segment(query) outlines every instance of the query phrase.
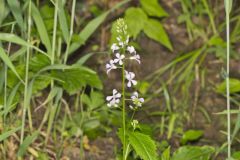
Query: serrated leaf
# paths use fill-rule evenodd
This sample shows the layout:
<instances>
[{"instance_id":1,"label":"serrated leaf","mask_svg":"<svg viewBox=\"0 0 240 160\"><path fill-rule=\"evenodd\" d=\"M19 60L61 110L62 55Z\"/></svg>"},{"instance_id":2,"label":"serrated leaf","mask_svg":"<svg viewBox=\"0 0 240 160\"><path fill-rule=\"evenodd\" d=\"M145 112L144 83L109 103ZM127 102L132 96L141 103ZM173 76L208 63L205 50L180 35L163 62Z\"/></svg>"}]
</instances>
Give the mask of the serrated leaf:
<instances>
[{"instance_id":1,"label":"serrated leaf","mask_svg":"<svg viewBox=\"0 0 240 160\"><path fill-rule=\"evenodd\" d=\"M128 26L128 30L129 34L135 38L136 38L139 33L143 30L144 25L147 20L148 17L147 16L141 8L138 8L132 7L128 9L127 9L125 13L125 18L124 18L126 22L126 23Z\"/></svg>"},{"instance_id":2,"label":"serrated leaf","mask_svg":"<svg viewBox=\"0 0 240 160\"><path fill-rule=\"evenodd\" d=\"M147 19L149 20L145 23L144 28L144 33L150 38L160 43L166 47L170 50L172 51L173 49L172 45L166 32L162 25L159 21L151 19Z\"/></svg>"},{"instance_id":3,"label":"serrated leaf","mask_svg":"<svg viewBox=\"0 0 240 160\"><path fill-rule=\"evenodd\" d=\"M170 160L210 160L210 158L214 151L214 148L209 146L197 147L199 146L183 146L185 147L180 147L173 155L172 159Z\"/></svg>"},{"instance_id":4,"label":"serrated leaf","mask_svg":"<svg viewBox=\"0 0 240 160\"><path fill-rule=\"evenodd\" d=\"M102 89L102 84L97 74L93 71L85 67L77 67L79 68L75 68L64 70L54 71L52 72L52 76L62 81L60 83L66 91L70 94L72 94L76 92L86 85L90 85L92 87L99 88L97 89Z\"/></svg>"},{"instance_id":5,"label":"serrated leaf","mask_svg":"<svg viewBox=\"0 0 240 160\"><path fill-rule=\"evenodd\" d=\"M156 148L156 144L155 143L150 137L150 136L137 132L129 132L127 134L129 138L129 142L132 147L133 147L137 154L138 155L144 160L157 160Z\"/></svg>"},{"instance_id":6,"label":"serrated leaf","mask_svg":"<svg viewBox=\"0 0 240 160\"><path fill-rule=\"evenodd\" d=\"M159 3L158 0L140 0L140 2L143 8L147 13L150 16L160 17L164 17L168 16L167 12L165 11Z\"/></svg>"}]
</instances>

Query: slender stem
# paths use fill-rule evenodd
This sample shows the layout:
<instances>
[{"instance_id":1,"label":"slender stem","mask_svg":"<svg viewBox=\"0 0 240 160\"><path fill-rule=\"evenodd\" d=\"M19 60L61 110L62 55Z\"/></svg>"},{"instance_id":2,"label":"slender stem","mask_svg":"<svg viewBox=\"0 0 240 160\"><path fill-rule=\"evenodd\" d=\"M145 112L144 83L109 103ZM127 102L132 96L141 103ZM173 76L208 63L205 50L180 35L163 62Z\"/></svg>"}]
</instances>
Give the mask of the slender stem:
<instances>
[{"instance_id":1,"label":"slender stem","mask_svg":"<svg viewBox=\"0 0 240 160\"><path fill-rule=\"evenodd\" d=\"M123 136L123 154L124 160L126 160L127 157L125 156L126 150L126 127L125 112L125 65L123 61L122 70L122 120Z\"/></svg>"},{"instance_id":2,"label":"slender stem","mask_svg":"<svg viewBox=\"0 0 240 160\"><path fill-rule=\"evenodd\" d=\"M72 4L71 15L71 19L70 30L70 34L68 38L67 46L64 57L64 64L66 64L68 56L70 45L73 33L74 19L75 16L76 0L73 0Z\"/></svg>"},{"instance_id":3,"label":"slender stem","mask_svg":"<svg viewBox=\"0 0 240 160\"><path fill-rule=\"evenodd\" d=\"M57 24L58 8L58 0L56 0L55 4L54 21L53 33L52 40L52 44L51 61L51 65L53 65L55 61L56 42L57 28ZM48 104L50 105L48 109L50 110L49 118L48 123L47 133L45 141L45 144L47 144L49 137L52 127L52 122L54 119L55 113L51 113L54 111L57 111L52 107L57 107L57 105L53 105L53 101L51 100L52 101ZM52 90L54 86L54 82L52 79L51 84L51 88Z\"/></svg>"},{"instance_id":4,"label":"slender stem","mask_svg":"<svg viewBox=\"0 0 240 160\"><path fill-rule=\"evenodd\" d=\"M211 13L210 9L208 5L208 2L205 0L203 0L203 3L206 9L206 11L209 17L212 28L215 35L217 35L218 34L214 20L214 18L212 12Z\"/></svg>"},{"instance_id":5,"label":"slender stem","mask_svg":"<svg viewBox=\"0 0 240 160\"><path fill-rule=\"evenodd\" d=\"M226 83L227 105L227 131L228 135L227 139L228 149L228 158L231 158L231 122L230 105L230 89L229 78L230 70L229 66L230 62L229 63L230 59L230 28L229 13L226 13L226 21L227 27L226 31L227 35L227 67L226 65L227 69Z\"/></svg>"},{"instance_id":6,"label":"slender stem","mask_svg":"<svg viewBox=\"0 0 240 160\"><path fill-rule=\"evenodd\" d=\"M30 49L30 47L27 47L26 59L25 74L25 78L24 95L24 102L22 119L21 134L20 141L21 145L23 143L24 135L25 122L26 116L26 112L28 108L28 96L27 98L28 94L28 79L29 65ZM28 16L28 31L27 42L30 43L31 33L31 2L32 4L31 0L29 1Z\"/></svg>"}]
</instances>

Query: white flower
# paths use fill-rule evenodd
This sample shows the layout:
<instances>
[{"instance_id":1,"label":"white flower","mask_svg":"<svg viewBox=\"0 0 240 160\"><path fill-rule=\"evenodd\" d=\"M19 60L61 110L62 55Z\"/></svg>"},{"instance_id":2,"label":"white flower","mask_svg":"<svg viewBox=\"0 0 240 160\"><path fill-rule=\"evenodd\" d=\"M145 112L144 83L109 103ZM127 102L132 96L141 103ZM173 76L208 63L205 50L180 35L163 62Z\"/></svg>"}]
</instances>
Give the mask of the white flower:
<instances>
[{"instance_id":1,"label":"white flower","mask_svg":"<svg viewBox=\"0 0 240 160\"><path fill-rule=\"evenodd\" d=\"M134 47L133 46L129 46L128 45L127 50L130 54L136 54L136 51Z\"/></svg>"},{"instance_id":2,"label":"white flower","mask_svg":"<svg viewBox=\"0 0 240 160\"><path fill-rule=\"evenodd\" d=\"M117 69L117 66L114 64L114 60L110 60L110 62L106 64L107 74L113 69Z\"/></svg>"},{"instance_id":3,"label":"white flower","mask_svg":"<svg viewBox=\"0 0 240 160\"><path fill-rule=\"evenodd\" d=\"M111 96L107 96L106 99L109 103L106 105L109 107L113 107L111 106L117 107L120 101L121 94L119 93L118 92L116 89L113 89L112 93L114 94Z\"/></svg>"},{"instance_id":4,"label":"white flower","mask_svg":"<svg viewBox=\"0 0 240 160\"><path fill-rule=\"evenodd\" d=\"M113 52L120 49L118 45L115 43L113 43L111 47L112 52Z\"/></svg>"},{"instance_id":5,"label":"white flower","mask_svg":"<svg viewBox=\"0 0 240 160\"><path fill-rule=\"evenodd\" d=\"M138 83L136 82L138 81L134 80L135 74L132 72L125 71L126 77L126 78L128 81L127 86L130 87L133 85L131 84L135 85Z\"/></svg>"},{"instance_id":6,"label":"white flower","mask_svg":"<svg viewBox=\"0 0 240 160\"><path fill-rule=\"evenodd\" d=\"M133 104L137 105L135 106L137 107L141 107L143 102L144 102L144 98L139 98L138 93L139 92L134 92L131 97Z\"/></svg>"},{"instance_id":7,"label":"white flower","mask_svg":"<svg viewBox=\"0 0 240 160\"><path fill-rule=\"evenodd\" d=\"M130 57L130 59L136 60L139 64L141 63L140 59L140 55L136 54L135 55Z\"/></svg>"},{"instance_id":8,"label":"white flower","mask_svg":"<svg viewBox=\"0 0 240 160\"><path fill-rule=\"evenodd\" d=\"M116 59L114 59L114 63L119 63L119 65L123 65L123 59L126 57L122 54L121 56L119 53L116 53L115 57L116 55Z\"/></svg>"}]
</instances>

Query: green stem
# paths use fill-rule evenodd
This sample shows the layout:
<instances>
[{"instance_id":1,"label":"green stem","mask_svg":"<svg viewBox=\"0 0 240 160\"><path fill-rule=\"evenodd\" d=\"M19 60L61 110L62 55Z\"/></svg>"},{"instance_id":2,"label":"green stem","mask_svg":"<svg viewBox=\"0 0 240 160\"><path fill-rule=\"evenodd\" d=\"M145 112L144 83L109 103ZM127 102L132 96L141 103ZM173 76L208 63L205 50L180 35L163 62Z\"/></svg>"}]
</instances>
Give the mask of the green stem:
<instances>
[{"instance_id":1,"label":"green stem","mask_svg":"<svg viewBox=\"0 0 240 160\"><path fill-rule=\"evenodd\" d=\"M229 66L230 62L230 26L229 17L229 13L226 13L226 18L227 30L226 28L227 40L227 70L226 85L227 106L227 129L228 137L227 135L228 152L228 157L230 160L231 156L231 120L230 107L231 109L230 104L230 87L229 78L230 70Z\"/></svg>"},{"instance_id":2,"label":"green stem","mask_svg":"<svg viewBox=\"0 0 240 160\"><path fill-rule=\"evenodd\" d=\"M30 47L27 47L26 59L25 74L25 78L24 95L24 99L22 120L21 133L20 142L22 145L24 137L24 132L26 116L26 112L28 108L28 96L27 98L28 94L28 79L29 65L30 49ZM30 43L31 33L31 0L29 1L28 16L28 31L27 42Z\"/></svg>"},{"instance_id":3,"label":"green stem","mask_svg":"<svg viewBox=\"0 0 240 160\"><path fill-rule=\"evenodd\" d=\"M65 52L64 63L65 64L66 64L69 52L69 50L70 46L73 33L74 19L75 16L76 0L73 0L72 4L71 15L71 19L70 30L70 34L68 38L67 47Z\"/></svg>"},{"instance_id":4,"label":"green stem","mask_svg":"<svg viewBox=\"0 0 240 160\"><path fill-rule=\"evenodd\" d=\"M126 127L125 112L125 65L123 61L122 70L122 120L123 136L123 154L124 160L126 160L127 157L125 156L126 150Z\"/></svg>"},{"instance_id":5,"label":"green stem","mask_svg":"<svg viewBox=\"0 0 240 160\"><path fill-rule=\"evenodd\" d=\"M209 8L208 4L206 0L203 0L204 7L206 8L206 11L209 17L212 28L215 35L217 35L218 34L214 20L213 14L212 13Z\"/></svg>"},{"instance_id":6,"label":"green stem","mask_svg":"<svg viewBox=\"0 0 240 160\"><path fill-rule=\"evenodd\" d=\"M54 20L53 35L52 40L52 44L51 61L51 65L53 65L55 61L55 57L56 43L57 28L57 24L58 8L58 0L56 0L55 5ZM45 145L47 144L49 137L52 127L52 124L54 119L55 113L52 113L56 111L57 110L52 107L57 107L57 105L53 105L53 101L51 100L52 101L48 104L50 105L49 108L50 111L48 123L47 133L45 141ZM54 82L52 79L51 84L51 88L52 90L54 86Z\"/></svg>"}]
</instances>

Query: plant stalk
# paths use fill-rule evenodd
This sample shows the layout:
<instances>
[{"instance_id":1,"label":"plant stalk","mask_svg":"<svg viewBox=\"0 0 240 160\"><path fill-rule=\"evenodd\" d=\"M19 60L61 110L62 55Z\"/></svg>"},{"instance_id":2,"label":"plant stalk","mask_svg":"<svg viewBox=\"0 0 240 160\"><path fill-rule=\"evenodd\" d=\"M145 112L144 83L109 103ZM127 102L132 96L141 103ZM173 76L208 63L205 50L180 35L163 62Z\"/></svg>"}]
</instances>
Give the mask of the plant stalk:
<instances>
[{"instance_id":1,"label":"plant stalk","mask_svg":"<svg viewBox=\"0 0 240 160\"><path fill-rule=\"evenodd\" d=\"M230 108L231 110L230 103L230 84L229 80L230 68L230 27L229 12L227 12L226 15L226 22L227 26L226 30L227 38L227 64L226 69L227 67L226 76L226 85L227 107L227 130L228 136L227 135L228 152L228 157L230 160L231 156L231 117Z\"/></svg>"},{"instance_id":2,"label":"plant stalk","mask_svg":"<svg viewBox=\"0 0 240 160\"><path fill-rule=\"evenodd\" d=\"M126 117L125 112L126 109L125 104L125 65L123 61L122 70L122 120L123 136L123 159L125 160L128 158L125 156L126 152L126 124L125 115Z\"/></svg>"},{"instance_id":3,"label":"plant stalk","mask_svg":"<svg viewBox=\"0 0 240 160\"><path fill-rule=\"evenodd\" d=\"M20 142L22 145L24 138L24 130L25 126L26 114L29 104L28 103L28 79L29 65L30 49L29 45L27 48L26 58L25 75L25 79L24 94L23 111L22 120L21 133ZM31 33L31 0L29 1L28 16L28 27L27 42L30 43Z\"/></svg>"}]
</instances>

